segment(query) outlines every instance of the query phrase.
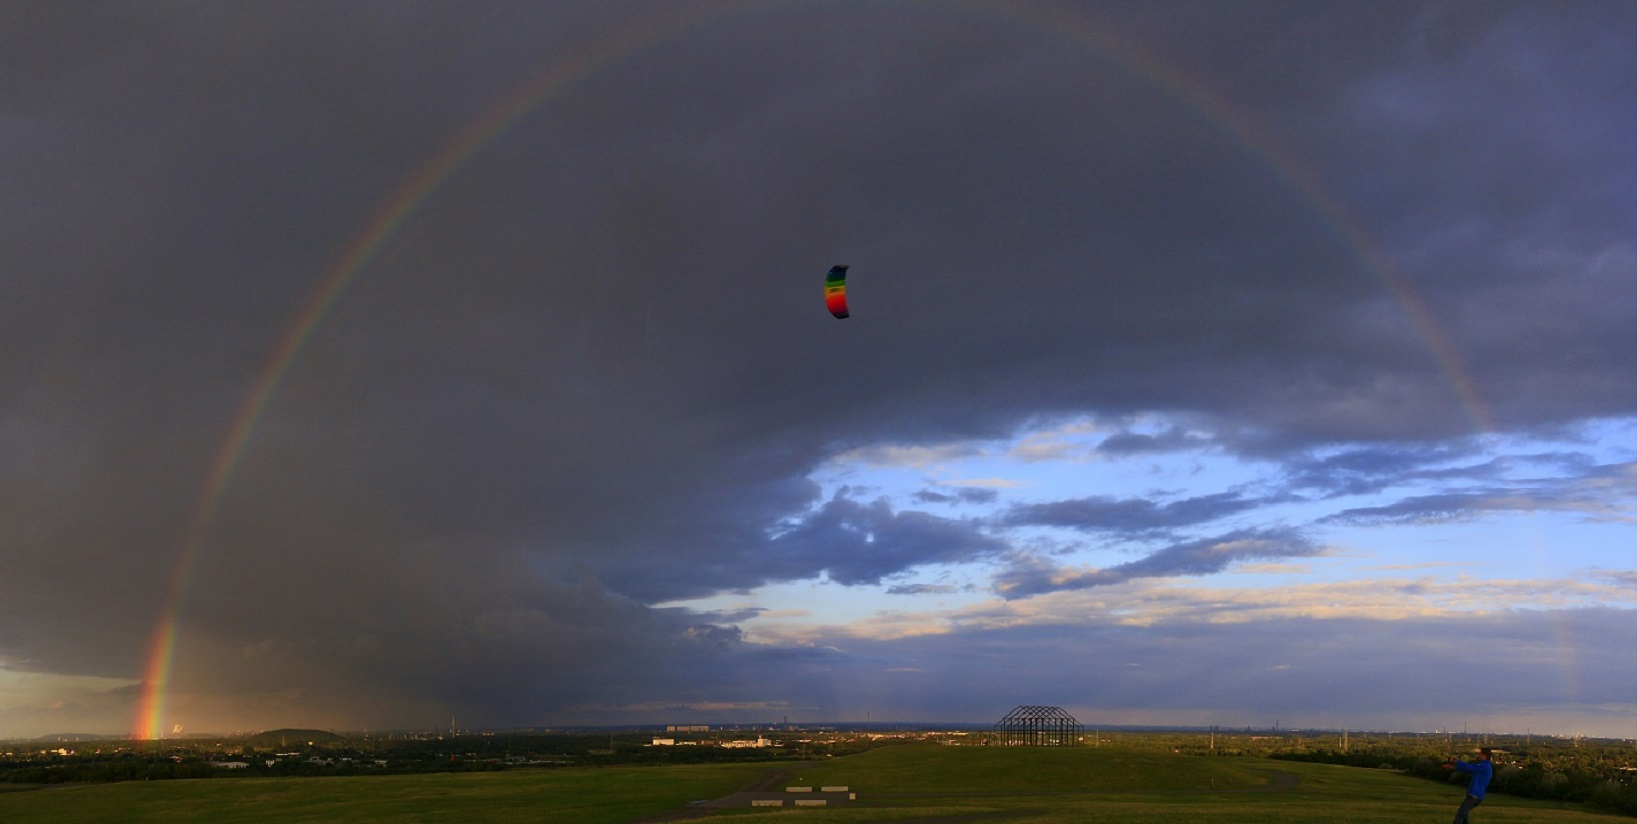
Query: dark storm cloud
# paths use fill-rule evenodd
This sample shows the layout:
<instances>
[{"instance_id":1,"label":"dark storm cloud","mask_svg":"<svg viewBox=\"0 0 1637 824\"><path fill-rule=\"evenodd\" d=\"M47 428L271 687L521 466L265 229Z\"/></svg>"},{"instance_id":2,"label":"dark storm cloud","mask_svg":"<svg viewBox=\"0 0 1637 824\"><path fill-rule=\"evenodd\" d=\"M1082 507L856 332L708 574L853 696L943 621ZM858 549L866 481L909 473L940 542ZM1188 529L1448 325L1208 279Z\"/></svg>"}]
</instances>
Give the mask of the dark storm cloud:
<instances>
[{"instance_id":1,"label":"dark storm cloud","mask_svg":"<svg viewBox=\"0 0 1637 824\"><path fill-rule=\"evenodd\" d=\"M1295 490L1314 490L1330 496L1367 494L1423 477L1429 467L1446 465L1450 462L1475 455L1475 449L1445 444L1432 446L1412 444L1404 446L1375 446L1353 449L1322 456L1306 456L1287 462L1288 485Z\"/></svg>"},{"instance_id":2,"label":"dark storm cloud","mask_svg":"<svg viewBox=\"0 0 1637 824\"><path fill-rule=\"evenodd\" d=\"M640 669L642 661L661 668L676 655L709 657L738 638L733 628L697 625L618 597L589 581L575 586L519 583L525 576L467 572L457 577L446 575L447 589L423 588L412 575L392 576L414 585L414 609L381 612L386 593L358 587L356 604L322 608L305 599L289 599L301 607L285 612L236 616L196 630L189 641L196 647L197 670L184 675L194 689L251 696L288 691L331 695L326 707L304 709L354 726L377 726L422 713L422 718L439 708L462 707L471 723L495 724L538 707L588 701L604 693L601 681L623 671ZM225 605L205 604L200 611L232 615ZM504 670L506 679L490 677Z\"/></svg>"},{"instance_id":3,"label":"dark storm cloud","mask_svg":"<svg viewBox=\"0 0 1637 824\"><path fill-rule=\"evenodd\" d=\"M415 171L541 72L580 65L403 217L304 342L227 476L184 601L177 689L230 699L302 689L339 726L375 693L407 715L457 704L521 723L604 690L634 704L668 678L761 701L732 677L757 672L754 645L652 604L822 575L842 584L877 584L921 565L998 557L1010 548L976 523L821 494L808 473L851 448L1004 436L1052 416L1170 413L1213 422L1225 448L1283 458L1346 447L1355 464L1316 466L1309 488L1334 493L1435 463L1440 439L1471 434L1476 413L1514 433L1637 411L1634 271L1633 12L1627 4L1290 6L1199 3L1059 10L1076 25L1052 27L1003 3L945 12L907 4L475 4L407 1L337 5L12 3L0 23L0 525L0 665L28 671L135 678L233 425L301 309ZM1301 540L1269 531L1242 534L1245 550L1186 540L1106 576L1201 574L1247 558L1302 554ZM1275 140L1261 146L1194 105L1169 75L1111 63L1077 27L1127 42ZM1231 497L1102 512L1121 524L1207 523L1243 504ZM835 262L852 263L853 318L839 323L823 312L817 283ZM1336 227L1354 219L1402 271L1398 293ZM1195 435L1175 431L1105 440L1109 454L1186 447ZM1347 212L1339 218L1290 181L1299 167ZM656 21L690 20L621 53Z\"/></svg>"},{"instance_id":4,"label":"dark storm cloud","mask_svg":"<svg viewBox=\"0 0 1637 824\"><path fill-rule=\"evenodd\" d=\"M1503 493L1489 492L1465 492L1410 497L1384 506L1350 508L1321 519L1322 523L1378 526L1393 523L1426 523L1470 519L1480 512L1505 511L1532 511L1541 508L1541 502Z\"/></svg>"},{"instance_id":5,"label":"dark storm cloud","mask_svg":"<svg viewBox=\"0 0 1637 824\"><path fill-rule=\"evenodd\" d=\"M1008 544L985 533L977 522L947 519L916 511L894 511L884 499L866 504L838 496L824 503L818 510L776 535L767 543L766 552L774 564L762 572L774 581L807 578L822 572L831 580L843 584L880 583L882 579L923 564L966 562L1005 552Z\"/></svg>"},{"instance_id":6,"label":"dark storm cloud","mask_svg":"<svg viewBox=\"0 0 1637 824\"><path fill-rule=\"evenodd\" d=\"M1075 569L1062 567L1040 558L1025 559L996 576L995 590L1005 598L1023 598L1055 591L1084 589L1124 583L1137 578L1199 576L1222 571L1237 563L1254 560L1274 560L1315 555L1322 549L1295 530L1270 528L1253 530L1239 530L1221 535L1176 543L1131 562L1101 569Z\"/></svg>"},{"instance_id":7,"label":"dark storm cloud","mask_svg":"<svg viewBox=\"0 0 1637 824\"><path fill-rule=\"evenodd\" d=\"M1172 427L1159 434L1124 432L1109 436L1101 441L1097 448L1097 452L1115 455L1125 455L1199 448L1211 444L1208 439L1179 427Z\"/></svg>"},{"instance_id":8,"label":"dark storm cloud","mask_svg":"<svg viewBox=\"0 0 1637 824\"><path fill-rule=\"evenodd\" d=\"M1420 523L1465 520L1489 513L1558 511L1577 514L1592 520L1621 520L1629 516L1632 502L1637 497L1630 481L1633 464L1581 467L1582 471L1568 477L1545 479L1525 479L1506 486L1485 486L1425 495L1408 496L1384 505L1348 508L1322 518L1320 522L1377 526L1395 523Z\"/></svg>"},{"instance_id":9,"label":"dark storm cloud","mask_svg":"<svg viewBox=\"0 0 1637 824\"><path fill-rule=\"evenodd\" d=\"M1014 506L999 519L1007 526L1048 526L1069 528L1084 532L1109 533L1134 537L1206 523L1267 505L1269 501L1249 499L1236 492L1227 492L1182 499L1159 504L1147 498L1117 499L1106 496Z\"/></svg>"},{"instance_id":10,"label":"dark storm cloud","mask_svg":"<svg viewBox=\"0 0 1637 824\"><path fill-rule=\"evenodd\" d=\"M951 594L960 590L959 588L951 585L919 584L890 586L886 592L895 595L942 594Z\"/></svg>"},{"instance_id":11,"label":"dark storm cloud","mask_svg":"<svg viewBox=\"0 0 1637 824\"><path fill-rule=\"evenodd\" d=\"M1637 571L1606 571L1599 573L1600 576L1623 586L1637 589Z\"/></svg>"},{"instance_id":12,"label":"dark storm cloud","mask_svg":"<svg viewBox=\"0 0 1637 824\"><path fill-rule=\"evenodd\" d=\"M1629 465L1602 465L1590 454L1578 452L1526 453L1474 461L1485 454L1470 442L1432 446L1414 444L1397 447L1372 446L1316 456L1301 456L1285 461L1285 487L1297 493L1317 492L1328 498L1371 494L1397 487L1425 485L1450 487L1509 484L1516 490L1553 489L1555 496L1563 496L1576 486L1588 492L1592 486L1617 486L1629 471Z\"/></svg>"},{"instance_id":13,"label":"dark storm cloud","mask_svg":"<svg viewBox=\"0 0 1637 824\"><path fill-rule=\"evenodd\" d=\"M1004 620L947 633L888 640L825 634L814 642L832 650L801 673L805 692L827 684L852 697L854 705L835 708L842 718L859 718L868 707L878 716L956 718L992 723L1023 700L1067 707L1083 724L1160 723L1181 711L1199 712L1193 723L1272 725L1277 719L1284 727L1363 725L1376 729L1424 729L1451 723L1438 718L1513 718L1557 704L1572 694L1585 715L1609 714L1603 722L1620 724L1615 713L1630 700L1626 687L1637 674L1631 656L1608 656L1601 643L1637 643L1637 630L1622 609L1581 609L1399 619L1286 617L1242 622L1171 620L1124 624L1119 616L1081 617L1055 622ZM1031 673L1026 689L1019 689L1016 652L1020 649L1053 663ZM1437 661L1406 678L1405 661ZM937 695L937 709L928 711L920 696ZM960 692L940 686L960 682Z\"/></svg>"},{"instance_id":14,"label":"dark storm cloud","mask_svg":"<svg viewBox=\"0 0 1637 824\"><path fill-rule=\"evenodd\" d=\"M913 500L918 503L957 504L990 504L998 500L999 490L965 487L946 492L935 489L922 489L913 496Z\"/></svg>"}]
</instances>

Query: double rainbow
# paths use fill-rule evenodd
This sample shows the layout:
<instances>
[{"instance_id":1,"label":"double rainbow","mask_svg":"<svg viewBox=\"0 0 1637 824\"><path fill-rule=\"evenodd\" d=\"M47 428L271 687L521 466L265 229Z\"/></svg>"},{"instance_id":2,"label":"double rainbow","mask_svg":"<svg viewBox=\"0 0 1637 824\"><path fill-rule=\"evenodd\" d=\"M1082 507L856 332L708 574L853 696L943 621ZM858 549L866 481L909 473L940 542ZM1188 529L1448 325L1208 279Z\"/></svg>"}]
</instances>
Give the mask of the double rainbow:
<instances>
[{"instance_id":1,"label":"double rainbow","mask_svg":"<svg viewBox=\"0 0 1637 824\"><path fill-rule=\"evenodd\" d=\"M499 135L547 102L607 66L654 45L685 38L709 23L811 6L798 0L727 0L647 15L579 50L519 86L417 167L394 189L341 252L277 342L246 395L210 465L171 576L169 592L151 640L132 737L142 739L160 738L189 588L219 505L250 439L277 388L335 302L383 248L395 238L424 203ZM1156 92L1230 139L1313 209L1339 244L1354 251L1360 266L1378 278L1408 316L1481 431L1490 429L1477 391L1451 342L1440 332L1429 310L1349 212L1325 191L1317 179L1252 119L1235 111L1199 83L1101 28L1078 12L1008 3L903 0L859 8L907 7L928 14L964 15L991 24L1011 24L1041 36L1063 38ZM846 318L843 276L834 269L826 282L826 302L832 312Z\"/></svg>"}]
</instances>

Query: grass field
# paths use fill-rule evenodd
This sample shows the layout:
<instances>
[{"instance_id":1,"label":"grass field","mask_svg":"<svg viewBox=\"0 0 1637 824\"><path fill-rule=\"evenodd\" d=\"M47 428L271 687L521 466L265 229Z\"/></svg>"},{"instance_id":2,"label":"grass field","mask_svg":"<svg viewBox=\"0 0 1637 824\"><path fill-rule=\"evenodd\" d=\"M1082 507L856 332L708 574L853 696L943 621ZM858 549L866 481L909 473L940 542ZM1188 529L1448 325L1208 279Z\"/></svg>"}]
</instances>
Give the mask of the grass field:
<instances>
[{"instance_id":1,"label":"grass field","mask_svg":"<svg viewBox=\"0 0 1637 824\"><path fill-rule=\"evenodd\" d=\"M1374 770L1247 758L1204 758L1109 747L1061 749L893 746L800 769L779 785L846 785L859 795L855 806L832 809L744 809L713 812L710 818L733 821L877 822L1219 822L1235 824L1329 821L1393 824L1447 821L1462 796L1461 789ZM309 822L566 822L592 824L652 820L688 809L688 801L721 797L758 780L771 768L764 764L578 769L331 778L177 780L54 788L0 794L0 822L212 822L222 824ZM1573 806L1494 796L1474 813L1475 824L1609 824L1633 819L1594 813Z\"/></svg>"},{"instance_id":2,"label":"grass field","mask_svg":"<svg viewBox=\"0 0 1637 824\"><path fill-rule=\"evenodd\" d=\"M1111 748L1054 749L905 747L876 750L804 771L801 777L814 784L845 784L858 794L863 805L806 819L818 822L932 821L1081 822L1220 822L1227 824L1333 821L1391 824L1447 821L1464 794L1458 785L1443 786L1385 771L1248 758L1207 758ZM1576 806L1494 796L1474 813L1475 824L1556 824L1631 821L1623 817L1593 813ZM734 820L787 820L807 812L791 810L780 813L750 813Z\"/></svg>"},{"instance_id":3,"label":"grass field","mask_svg":"<svg viewBox=\"0 0 1637 824\"><path fill-rule=\"evenodd\" d=\"M764 765L732 764L703 766L541 770L389 776L179 780L56 787L0 795L0 822L101 824L207 822L218 824L306 824L320 822L581 822L588 824L621 824L731 792L765 773Z\"/></svg>"}]
</instances>

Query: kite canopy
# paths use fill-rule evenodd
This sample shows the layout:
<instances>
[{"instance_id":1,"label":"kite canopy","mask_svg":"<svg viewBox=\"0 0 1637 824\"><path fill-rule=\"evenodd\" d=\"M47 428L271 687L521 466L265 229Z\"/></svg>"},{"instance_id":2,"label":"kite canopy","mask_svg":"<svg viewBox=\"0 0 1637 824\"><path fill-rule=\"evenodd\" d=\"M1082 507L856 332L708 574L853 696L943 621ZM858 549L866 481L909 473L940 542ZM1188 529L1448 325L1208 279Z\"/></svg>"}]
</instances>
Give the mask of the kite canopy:
<instances>
[{"instance_id":1,"label":"kite canopy","mask_svg":"<svg viewBox=\"0 0 1637 824\"><path fill-rule=\"evenodd\" d=\"M848 265L835 265L829 270L825 283L825 298L827 307L833 316L838 319L844 319L849 317L845 292L845 278Z\"/></svg>"}]
</instances>

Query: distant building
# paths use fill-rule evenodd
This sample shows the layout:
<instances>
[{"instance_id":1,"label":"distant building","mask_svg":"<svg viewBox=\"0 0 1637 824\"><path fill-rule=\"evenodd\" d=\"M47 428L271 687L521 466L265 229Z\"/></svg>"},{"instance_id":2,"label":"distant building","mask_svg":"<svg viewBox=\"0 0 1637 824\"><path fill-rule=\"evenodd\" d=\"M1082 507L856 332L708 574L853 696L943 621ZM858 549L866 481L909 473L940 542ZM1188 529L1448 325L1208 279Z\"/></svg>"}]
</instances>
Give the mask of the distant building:
<instances>
[{"instance_id":1,"label":"distant building","mask_svg":"<svg viewBox=\"0 0 1637 824\"><path fill-rule=\"evenodd\" d=\"M1055 746L1078 746L1085 730L1074 717L1058 707L1034 706L1025 705L1017 707L993 727L998 742L1002 745Z\"/></svg>"},{"instance_id":2,"label":"distant building","mask_svg":"<svg viewBox=\"0 0 1637 824\"><path fill-rule=\"evenodd\" d=\"M679 732L709 732L711 728L707 725L668 725L665 731L674 733Z\"/></svg>"}]
</instances>

